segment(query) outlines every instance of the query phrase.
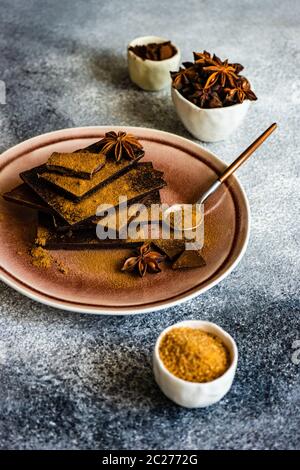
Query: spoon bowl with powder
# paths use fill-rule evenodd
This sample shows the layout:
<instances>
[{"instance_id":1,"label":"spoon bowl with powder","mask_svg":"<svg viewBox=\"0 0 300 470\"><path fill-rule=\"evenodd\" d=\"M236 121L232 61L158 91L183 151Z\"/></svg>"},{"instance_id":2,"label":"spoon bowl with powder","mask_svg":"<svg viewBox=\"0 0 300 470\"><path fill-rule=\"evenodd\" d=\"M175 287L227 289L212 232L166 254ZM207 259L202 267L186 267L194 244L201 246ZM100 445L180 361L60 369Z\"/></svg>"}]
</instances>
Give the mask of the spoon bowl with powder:
<instances>
[{"instance_id":1,"label":"spoon bowl with powder","mask_svg":"<svg viewBox=\"0 0 300 470\"><path fill-rule=\"evenodd\" d=\"M197 202L192 205L190 211L192 211L192 217L186 218L183 225L182 220L183 215L187 210L188 205L178 204L174 204L166 209L163 214L163 217L166 223L170 225L175 230L191 231L199 227L203 220L201 216L197 215L201 212L196 210L196 207L204 204L211 195L239 168L274 131L277 127L277 123L274 123L266 130L245 150L232 162L218 178L200 197ZM185 222L188 219L189 223Z\"/></svg>"}]
</instances>

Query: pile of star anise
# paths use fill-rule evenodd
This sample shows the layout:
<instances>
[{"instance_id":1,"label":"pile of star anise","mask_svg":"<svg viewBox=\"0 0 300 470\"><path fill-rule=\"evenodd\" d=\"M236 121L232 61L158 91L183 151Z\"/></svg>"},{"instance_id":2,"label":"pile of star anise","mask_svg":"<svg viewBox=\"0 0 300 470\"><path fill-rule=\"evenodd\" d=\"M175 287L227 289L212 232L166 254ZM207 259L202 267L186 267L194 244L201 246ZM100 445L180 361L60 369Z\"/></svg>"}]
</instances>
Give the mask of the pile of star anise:
<instances>
[{"instance_id":1,"label":"pile of star anise","mask_svg":"<svg viewBox=\"0 0 300 470\"><path fill-rule=\"evenodd\" d=\"M172 82L172 86L176 89L188 100L201 108L214 108L230 106L234 104L241 103L246 99L253 100L258 99L252 90L248 81L245 77L240 74L244 67L238 63L229 63L227 59L223 61L214 54L212 55L206 51L199 53L194 52L194 62L185 62L178 72L171 72Z\"/></svg>"}]
</instances>

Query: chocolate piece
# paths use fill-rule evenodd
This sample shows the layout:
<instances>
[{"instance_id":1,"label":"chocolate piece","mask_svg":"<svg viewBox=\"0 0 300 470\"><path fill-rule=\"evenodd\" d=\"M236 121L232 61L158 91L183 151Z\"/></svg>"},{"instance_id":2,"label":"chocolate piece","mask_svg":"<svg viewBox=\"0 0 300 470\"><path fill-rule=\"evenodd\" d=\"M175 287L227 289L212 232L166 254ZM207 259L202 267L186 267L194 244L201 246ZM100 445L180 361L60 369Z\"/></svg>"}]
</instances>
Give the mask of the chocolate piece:
<instances>
[{"instance_id":1,"label":"chocolate piece","mask_svg":"<svg viewBox=\"0 0 300 470\"><path fill-rule=\"evenodd\" d=\"M88 219L72 226L72 230L85 230L90 228L94 229L96 225L100 223L103 217L99 216L95 216L94 218ZM67 231L71 228L69 224L68 226L64 220L54 216L55 222L55 226L58 232L63 232ZM142 196L141 198L137 198L134 202L134 204L143 204L148 205L148 200L152 195L151 193L150 195ZM125 221L126 225L135 217L133 215L131 218ZM158 194L159 201L160 199L159 191L152 193L155 195L157 192ZM120 209L116 206L116 213L117 215ZM131 204L128 204L128 210L131 206ZM121 230L122 226L117 229ZM125 208L121 208L121 210L125 210ZM105 225L107 224L102 224Z\"/></svg>"},{"instance_id":2,"label":"chocolate piece","mask_svg":"<svg viewBox=\"0 0 300 470\"><path fill-rule=\"evenodd\" d=\"M42 199L25 184L21 184L10 191L3 194L3 197L6 201L11 202L16 204L34 209L48 213L53 213L50 207L48 207Z\"/></svg>"},{"instance_id":3,"label":"chocolate piece","mask_svg":"<svg viewBox=\"0 0 300 470\"><path fill-rule=\"evenodd\" d=\"M186 250L182 252L182 253L173 264L172 267L174 269L180 269L193 268L200 267L206 265L205 261L201 255L199 250Z\"/></svg>"},{"instance_id":4,"label":"chocolate piece","mask_svg":"<svg viewBox=\"0 0 300 470\"><path fill-rule=\"evenodd\" d=\"M144 242L143 233L142 234L142 238L138 239L114 239L100 240L96 234L96 228L83 231L75 231L72 229L65 233L58 233L52 225L50 220L46 218L44 214L39 213L37 230L35 242L38 246L46 247L48 249L62 249L81 250L92 249L115 248L125 248L138 246Z\"/></svg>"},{"instance_id":5,"label":"chocolate piece","mask_svg":"<svg viewBox=\"0 0 300 470\"><path fill-rule=\"evenodd\" d=\"M46 163L46 167L49 171L53 171L61 174L73 176L86 179L91 179L93 175L99 171L105 164L106 160L106 155L99 153L93 153L85 151L79 151L72 153L61 153L55 152L51 155Z\"/></svg>"},{"instance_id":6,"label":"chocolate piece","mask_svg":"<svg viewBox=\"0 0 300 470\"><path fill-rule=\"evenodd\" d=\"M9 202L25 207L37 210L46 214L49 214L54 225L58 230L65 230L69 228L69 225L66 225L65 221L55 214L55 212L49 207L46 204L40 197L25 184L21 184L15 188L11 191L3 194L3 198Z\"/></svg>"},{"instance_id":7,"label":"chocolate piece","mask_svg":"<svg viewBox=\"0 0 300 470\"><path fill-rule=\"evenodd\" d=\"M153 240L153 245L157 248L162 252L172 261L181 253L182 253L185 248L185 242L184 240L176 239L160 239L156 240Z\"/></svg>"},{"instance_id":8,"label":"chocolate piece","mask_svg":"<svg viewBox=\"0 0 300 470\"><path fill-rule=\"evenodd\" d=\"M135 160L131 161L123 160L116 162L113 160L107 160L105 166L89 180L85 180L76 176L58 174L47 171L47 166L43 165L39 167L39 177L58 190L63 194L75 200L80 200L88 196L95 191L121 175L127 171L139 160L144 156L144 151L139 151Z\"/></svg>"},{"instance_id":9,"label":"chocolate piece","mask_svg":"<svg viewBox=\"0 0 300 470\"><path fill-rule=\"evenodd\" d=\"M46 202L49 207L69 225L74 225L95 217L96 211L99 205L104 204L109 204L115 207L119 204L119 195L127 196L127 202L132 203L136 200L161 188L167 183L161 178L161 172L152 169L147 165L139 164L126 173L97 190L91 195L79 202L71 201L56 193L50 188L48 188L38 175L40 171L40 167L21 173L21 178Z\"/></svg>"},{"instance_id":10,"label":"chocolate piece","mask_svg":"<svg viewBox=\"0 0 300 470\"><path fill-rule=\"evenodd\" d=\"M111 230L116 229L116 233L119 234L133 221L138 217L140 223L139 208L149 210L152 204L160 204L161 202L160 195L159 191L155 191L154 193L147 196L140 201L136 201L133 205L136 210L134 214L130 209L132 206L121 208L116 210L116 215L113 211L107 214L103 219L96 218L94 221L95 224L102 225L103 227L107 227L107 230ZM131 215L127 215L129 211Z\"/></svg>"}]
</instances>

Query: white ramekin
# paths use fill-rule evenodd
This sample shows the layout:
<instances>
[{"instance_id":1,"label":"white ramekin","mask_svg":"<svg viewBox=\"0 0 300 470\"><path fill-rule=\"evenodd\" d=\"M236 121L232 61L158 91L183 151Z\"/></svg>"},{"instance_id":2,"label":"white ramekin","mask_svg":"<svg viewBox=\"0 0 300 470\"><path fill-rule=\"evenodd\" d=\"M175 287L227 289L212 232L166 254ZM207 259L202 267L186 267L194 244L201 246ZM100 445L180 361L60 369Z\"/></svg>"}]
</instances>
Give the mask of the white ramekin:
<instances>
[{"instance_id":1,"label":"white ramekin","mask_svg":"<svg viewBox=\"0 0 300 470\"><path fill-rule=\"evenodd\" d=\"M250 105L250 101L245 99L242 103L220 108L216 108L204 109L199 107L192 103L184 97L175 89L171 86L172 99L177 113L180 119L188 131L197 139L207 142L214 142L226 139L239 125L244 118Z\"/></svg>"},{"instance_id":2,"label":"white ramekin","mask_svg":"<svg viewBox=\"0 0 300 470\"><path fill-rule=\"evenodd\" d=\"M128 49L127 53L129 74L132 81L141 88L148 91L157 91L170 85L171 80L170 71L178 70L180 61L180 49L173 43L177 51L171 58L159 61L149 60L148 59L144 60ZM128 48L132 46L133 47L137 45L146 45L152 43L161 43L167 41L165 38L153 36L138 37L129 43Z\"/></svg>"},{"instance_id":3,"label":"white ramekin","mask_svg":"<svg viewBox=\"0 0 300 470\"><path fill-rule=\"evenodd\" d=\"M235 375L238 358L238 352L236 344L234 340L225 330L213 323L205 321L195 320L186 320L173 325L165 329L158 338L153 353L153 369L156 382L164 394L178 405L189 408L205 407L213 404L217 402L227 394L231 387ZM184 327L197 328L216 335L222 340L229 350L231 358L231 364L225 373L218 378L210 382L204 383L196 383L183 380L175 376L167 370L159 356L159 347L162 337L170 330L177 327Z\"/></svg>"}]
</instances>

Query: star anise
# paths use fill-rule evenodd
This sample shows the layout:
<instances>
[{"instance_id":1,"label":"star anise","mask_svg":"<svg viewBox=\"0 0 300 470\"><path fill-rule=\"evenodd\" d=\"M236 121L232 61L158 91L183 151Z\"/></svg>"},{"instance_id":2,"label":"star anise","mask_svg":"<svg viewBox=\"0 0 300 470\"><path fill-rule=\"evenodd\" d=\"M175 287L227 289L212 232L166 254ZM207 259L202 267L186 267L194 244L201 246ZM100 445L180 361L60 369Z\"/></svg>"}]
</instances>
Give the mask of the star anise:
<instances>
[{"instance_id":1,"label":"star anise","mask_svg":"<svg viewBox=\"0 0 300 470\"><path fill-rule=\"evenodd\" d=\"M212 88L205 88L199 84L194 84L194 93L188 96L188 99L195 104L201 107L202 108L213 108L222 107L223 105L221 100L217 92L217 91Z\"/></svg>"},{"instance_id":2,"label":"star anise","mask_svg":"<svg viewBox=\"0 0 300 470\"><path fill-rule=\"evenodd\" d=\"M215 66L220 64L221 60L214 54L212 55L208 52L204 50L203 53L199 53L195 52L193 53L194 57L194 62L199 65L203 67L206 66ZM241 72L244 68L242 64L238 63L228 63L229 66L232 66L237 74Z\"/></svg>"},{"instance_id":3,"label":"star anise","mask_svg":"<svg viewBox=\"0 0 300 470\"><path fill-rule=\"evenodd\" d=\"M193 67L185 68L180 68L178 72L170 72L172 80L172 85L175 89L179 90L183 88L184 86L188 85L190 81L196 78L197 74L197 73L194 67L192 66Z\"/></svg>"},{"instance_id":4,"label":"star anise","mask_svg":"<svg viewBox=\"0 0 300 470\"><path fill-rule=\"evenodd\" d=\"M102 139L101 143L103 146L100 151L105 154L109 153L113 151L115 159L118 163L123 157L134 160L136 158L135 151L137 149L142 149L141 143L131 134L124 132L120 131L117 133L113 131L106 133L104 138Z\"/></svg>"},{"instance_id":5,"label":"star anise","mask_svg":"<svg viewBox=\"0 0 300 470\"><path fill-rule=\"evenodd\" d=\"M239 63L233 63L229 64L229 65L234 67L235 69L236 74L239 74L244 68L245 67L241 64Z\"/></svg>"},{"instance_id":6,"label":"star anise","mask_svg":"<svg viewBox=\"0 0 300 470\"><path fill-rule=\"evenodd\" d=\"M225 103L229 103L232 104L235 100L239 103L241 103L246 99L253 100L257 100L257 98L255 94L251 89L249 81L244 77L242 77L236 82L236 86L233 88L225 88L224 90L225 94L226 92Z\"/></svg>"},{"instance_id":7,"label":"star anise","mask_svg":"<svg viewBox=\"0 0 300 470\"><path fill-rule=\"evenodd\" d=\"M129 257L125 262L121 270L131 272L136 269L137 269L141 277L145 275L147 271L151 273L157 273L161 271L159 264L161 262L166 258L158 252L152 250L151 252L150 243L144 243L136 252L136 256Z\"/></svg>"},{"instance_id":8,"label":"star anise","mask_svg":"<svg viewBox=\"0 0 300 470\"><path fill-rule=\"evenodd\" d=\"M203 67L204 72L212 72L210 76L209 76L205 85L205 88L208 88L214 85L215 83L220 82L220 84L223 88L225 85L227 80L232 87L235 86L236 81L238 77L236 73L236 70L233 64L229 64L227 59L223 62L216 56L214 55L212 60L213 64L208 66Z\"/></svg>"},{"instance_id":9,"label":"star anise","mask_svg":"<svg viewBox=\"0 0 300 470\"><path fill-rule=\"evenodd\" d=\"M185 62L182 64L184 68L180 68L178 72L171 72L173 87L179 91L182 96L200 108L217 108L243 102L244 99L254 100L257 99L246 79L239 74L244 69L240 63L229 63L228 60L222 61L219 57L204 50L203 52L194 52L194 62Z\"/></svg>"},{"instance_id":10,"label":"star anise","mask_svg":"<svg viewBox=\"0 0 300 470\"><path fill-rule=\"evenodd\" d=\"M212 60L211 59L211 54L208 52L204 50L203 53L201 53L193 52L195 64L203 66L203 65L207 65L208 61Z\"/></svg>"}]
</instances>

